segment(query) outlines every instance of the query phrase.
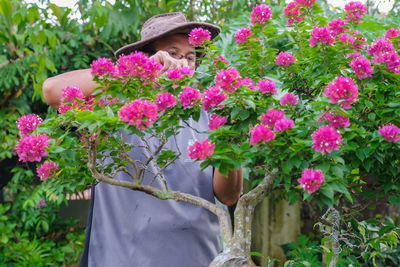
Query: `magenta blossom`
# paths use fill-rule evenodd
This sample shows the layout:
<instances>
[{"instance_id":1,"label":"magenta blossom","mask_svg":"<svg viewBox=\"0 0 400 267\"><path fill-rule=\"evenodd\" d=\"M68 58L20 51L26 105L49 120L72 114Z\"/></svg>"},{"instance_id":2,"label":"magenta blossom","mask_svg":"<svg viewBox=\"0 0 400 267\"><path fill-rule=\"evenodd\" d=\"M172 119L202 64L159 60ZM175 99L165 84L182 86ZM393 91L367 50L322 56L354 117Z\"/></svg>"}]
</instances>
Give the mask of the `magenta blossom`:
<instances>
[{"instance_id":1,"label":"magenta blossom","mask_svg":"<svg viewBox=\"0 0 400 267\"><path fill-rule=\"evenodd\" d=\"M188 148L188 154L191 159L197 159L204 160L208 157L209 157L213 154L215 146L215 144L211 143L212 142L206 139L202 142L197 141L192 145Z\"/></svg>"},{"instance_id":2,"label":"magenta blossom","mask_svg":"<svg viewBox=\"0 0 400 267\"><path fill-rule=\"evenodd\" d=\"M286 7L284 10L284 17L285 15L288 19L286 26L291 26L294 22L298 22L302 21L305 17L306 16L301 16L302 13L304 13L300 11L300 7L297 3L293 2L290 2Z\"/></svg>"},{"instance_id":3,"label":"magenta blossom","mask_svg":"<svg viewBox=\"0 0 400 267\"><path fill-rule=\"evenodd\" d=\"M391 124L387 124L389 125L385 125L379 129L379 135L384 137L388 142L396 142L400 140L400 128L395 125Z\"/></svg>"},{"instance_id":4,"label":"magenta blossom","mask_svg":"<svg viewBox=\"0 0 400 267\"><path fill-rule=\"evenodd\" d=\"M310 42L309 46L312 47L316 45L319 40L322 44L328 44L333 45L335 40L334 36L332 35L330 30L329 27L314 26L312 32L310 36Z\"/></svg>"},{"instance_id":5,"label":"magenta blossom","mask_svg":"<svg viewBox=\"0 0 400 267\"><path fill-rule=\"evenodd\" d=\"M274 139L275 139L275 133L268 128L268 127L263 125L257 124L251 131L251 133L250 144L254 146L255 145L261 141L268 142Z\"/></svg>"},{"instance_id":6,"label":"magenta blossom","mask_svg":"<svg viewBox=\"0 0 400 267\"><path fill-rule=\"evenodd\" d=\"M200 27L199 28L195 28L190 32L189 37L189 44L193 46L197 46L202 45L204 41L211 40L211 35L209 31Z\"/></svg>"},{"instance_id":7,"label":"magenta blossom","mask_svg":"<svg viewBox=\"0 0 400 267\"><path fill-rule=\"evenodd\" d=\"M355 59L362 56L361 55L359 52L352 52L354 53L349 53L345 55L346 58Z\"/></svg>"},{"instance_id":8,"label":"magenta blossom","mask_svg":"<svg viewBox=\"0 0 400 267\"><path fill-rule=\"evenodd\" d=\"M263 80L260 80L257 87L262 93L266 94L267 93L271 93L269 94L275 95L277 93L276 86L275 82L271 80L267 79Z\"/></svg>"},{"instance_id":9,"label":"magenta blossom","mask_svg":"<svg viewBox=\"0 0 400 267\"><path fill-rule=\"evenodd\" d=\"M129 125L135 125L137 129L145 130L145 127L150 127L156 120L158 116L157 109L157 105L150 102L147 100L138 99L126 104L118 111L118 115L121 121L129 122Z\"/></svg>"},{"instance_id":10,"label":"magenta blossom","mask_svg":"<svg viewBox=\"0 0 400 267\"><path fill-rule=\"evenodd\" d=\"M35 130L38 126L39 125L43 123L43 121L38 115L34 114L30 114L28 115L24 115L21 117L17 119L17 127L19 130L19 134L21 137L31 133Z\"/></svg>"},{"instance_id":11,"label":"magenta blossom","mask_svg":"<svg viewBox=\"0 0 400 267\"><path fill-rule=\"evenodd\" d=\"M98 59L93 61L91 65L91 73L92 75L96 75L100 77L105 76L103 75L108 75L112 76L116 74L116 69L114 65L110 59L106 58L98 58Z\"/></svg>"},{"instance_id":12,"label":"magenta blossom","mask_svg":"<svg viewBox=\"0 0 400 267\"><path fill-rule=\"evenodd\" d=\"M266 113L261 115L260 120L262 124L270 128L272 128L275 124L276 121L281 119L285 118L284 112L279 109L270 108Z\"/></svg>"},{"instance_id":13,"label":"magenta blossom","mask_svg":"<svg viewBox=\"0 0 400 267\"><path fill-rule=\"evenodd\" d=\"M208 87L204 92L204 95L202 99L202 103L205 111L208 111L210 107L216 107L222 103L227 97L222 91L221 89L215 86L210 86L212 87Z\"/></svg>"},{"instance_id":14,"label":"magenta blossom","mask_svg":"<svg viewBox=\"0 0 400 267\"><path fill-rule=\"evenodd\" d=\"M316 1L317 0L295 0L295 1L299 6L312 7L313 5Z\"/></svg>"},{"instance_id":15,"label":"magenta blossom","mask_svg":"<svg viewBox=\"0 0 400 267\"><path fill-rule=\"evenodd\" d=\"M46 180L50 177L48 176L55 174L59 167L52 161L48 161L44 163L37 169L37 174L41 181Z\"/></svg>"},{"instance_id":16,"label":"magenta blossom","mask_svg":"<svg viewBox=\"0 0 400 267\"><path fill-rule=\"evenodd\" d=\"M18 155L20 160L24 162L36 162L34 161L40 162L42 158L48 154L46 148L50 146L49 142L50 138L45 134L35 134L31 135L28 135L21 138L16 146L16 151Z\"/></svg>"},{"instance_id":17,"label":"magenta blossom","mask_svg":"<svg viewBox=\"0 0 400 267\"><path fill-rule=\"evenodd\" d=\"M392 39L398 37L400 37L400 29L398 30L394 28L390 28L385 34L385 38L388 39Z\"/></svg>"},{"instance_id":18,"label":"magenta blossom","mask_svg":"<svg viewBox=\"0 0 400 267\"><path fill-rule=\"evenodd\" d=\"M159 93L156 97L155 103L157 106L157 110L162 111L163 111L168 108L172 107L176 105L176 97L170 93L166 92L164 93Z\"/></svg>"},{"instance_id":19,"label":"magenta blossom","mask_svg":"<svg viewBox=\"0 0 400 267\"><path fill-rule=\"evenodd\" d=\"M275 123L274 130L276 132L282 132L286 130L286 129L293 128L294 126L294 121L292 119L288 119L284 118L279 120L278 119Z\"/></svg>"},{"instance_id":20,"label":"magenta blossom","mask_svg":"<svg viewBox=\"0 0 400 267\"><path fill-rule=\"evenodd\" d=\"M295 63L297 61L296 57L295 57L290 53L283 52L281 51L275 61L276 64L279 65L285 65L287 66L291 64L291 63Z\"/></svg>"},{"instance_id":21,"label":"magenta blossom","mask_svg":"<svg viewBox=\"0 0 400 267\"><path fill-rule=\"evenodd\" d=\"M355 39L353 43L352 42L352 47L353 47L360 50L364 50L365 48L365 46L366 38L363 36L362 35L362 33L357 30L355 30L352 34ZM360 35L362 36L356 36L356 35Z\"/></svg>"},{"instance_id":22,"label":"magenta blossom","mask_svg":"<svg viewBox=\"0 0 400 267\"><path fill-rule=\"evenodd\" d=\"M167 78L173 80L179 80L183 78L186 75L190 77L193 76L194 72L194 70L186 67L181 67L183 68L178 68L170 70L167 71Z\"/></svg>"},{"instance_id":23,"label":"magenta blossom","mask_svg":"<svg viewBox=\"0 0 400 267\"><path fill-rule=\"evenodd\" d=\"M341 18L336 18L338 19L333 19L328 25L330 29L333 36L336 36L343 33L347 31L346 27L347 25L346 21Z\"/></svg>"},{"instance_id":24,"label":"magenta blossom","mask_svg":"<svg viewBox=\"0 0 400 267\"><path fill-rule=\"evenodd\" d=\"M381 37L379 38L378 38L367 47L367 54L369 55L373 55L374 57L373 63L381 63L384 61L382 56L389 52L393 52L394 50L393 44L387 39Z\"/></svg>"},{"instance_id":25,"label":"magenta blossom","mask_svg":"<svg viewBox=\"0 0 400 267\"><path fill-rule=\"evenodd\" d=\"M76 101L84 101L84 96L82 90L77 87L71 87L67 86L64 90L63 88L62 91L61 103L73 103Z\"/></svg>"},{"instance_id":26,"label":"magenta blossom","mask_svg":"<svg viewBox=\"0 0 400 267\"><path fill-rule=\"evenodd\" d=\"M280 100L280 104L284 106L284 105L289 104L294 106L298 104L298 98L292 93L288 93L284 95Z\"/></svg>"},{"instance_id":27,"label":"magenta blossom","mask_svg":"<svg viewBox=\"0 0 400 267\"><path fill-rule=\"evenodd\" d=\"M221 70L216 74L215 81L216 86L220 87L223 91L230 93L234 92L241 85L241 81L240 74L236 68L230 67L231 68Z\"/></svg>"},{"instance_id":28,"label":"magenta blossom","mask_svg":"<svg viewBox=\"0 0 400 267\"><path fill-rule=\"evenodd\" d=\"M312 137L314 141L312 146L315 150L316 151L321 153L324 154L325 152L330 153L334 150L338 150L339 146L342 142L341 134L336 131L335 128L328 126L321 126L320 128L313 132Z\"/></svg>"},{"instance_id":29,"label":"magenta blossom","mask_svg":"<svg viewBox=\"0 0 400 267\"><path fill-rule=\"evenodd\" d=\"M119 57L117 64L118 74L120 76L124 76L139 77L143 80L147 80L154 81L156 80L162 67L162 65L156 62L154 58L151 59L142 52L135 51L135 52L128 55L124 55Z\"/></svg>"},{"instance_id":30,"label":"magenta blossom","mask_svg":"<svg viewBox=\"0 0 400 267\"><path fill-rule=\"evenodd\" d=\"M227 118L223 116L219 116L215 114L212 114L208 125L209 129L210 130L214 130L222 126L227 123Z\"/></svg>"},{"instance_id":31,"label":"magenta blossom","mask_svg":"<svg viewBox=\"0 0 400 267\"><path fill-rule=\"evenodd\" d=\"M242 27L236 33L234 37L235 37L237 44L241 44L246 42L248 41L248 37L252 35L251 28L249 27L246 28Z\"/></svg>"},{"instance_id":32,"label":"magenta blossom","mask_svg":"<svg viewBox=\"0 0 400 267\"><path fill-rule=\"evenodd\" d=\"M306 190L310 194L314 192L319 189L322 184L325 180L325 179L321 170L305 169L304 168L301 178L297 180L301 185L304 190Z\"/></svg>"},{"instance_id":33,"label":"magenta blossom","mask_svg":"<svg viewBox=\"0 0 400 267\"><path fill-rule=\"evenodd\" d=\"M222 62L226 65L230 63L229 62L224 56L220 55L221 56L216 56L214 61L213 62L214 65L216 65L219 63L217 62Z\"/></svg>"},{"instance_id":34,"label":"magenta blossom","mask_svg":"<svg viewBox=\"0 0 400 267\"><path fill-rule=\"evenodd\" d=\"M394 50L393 52L389 52L383 55L382 59L386 64L386 66L389 70L390 71L394 73L400 73L400 56Z\"/></svg>"},{"instance_id":35,"label":"magenta blossom","mask_svg":"<svg viewBox=\"0 0 400 267\"><path fill-rule=\"evenodd\" d=\"M356 23L361 23L362 17L363 19L363 14L367 11L367 7L366 7L360 2L351 2L345 5L345 10L347 14L347 19Z\"/></svg>"},{"instance_id":36,"label":"magenta blossom","mask_svg":"<svg viewBox=\"0 0 400 267\"><path fill-rule=\"evenodd\" d=\"M189 106L191 105L192 106L196 105L196 101L200 99L201 99L201 94L199 91L199 90L189 87L185 87L184 86L183 91L179 96L179 99L181 104L184 108L185 109Z\"/></svg>"},{"instance_id":37,"label":"magenta blossom","mask_svg":"<svg viewBox=\"0 0 400 267\"><path fill-rule=\"evenodd\" d=\"M347 109L351 108L351 104L358 99L358 87L351 78L340 76L338 76L335 80L329 83L325 91L324 95L330 98L332 104L336 104L339 100L343 100L340 105L344 108Z\"/></svg>"},{"instance_id":38,"label":"magenta blossom","mask_svg":"<svg viewBox=\"0 0 400 267\"><path fill-rule=\"evenodd\" d=\"M266 5L267 4L259 4L261 5L256 5L253 9L251 15L251 22L253 26L256 22L258 22L261 24L264 24L271 19L272 16L271 7Z\"/></svg>"},{"instance_id":39,"label":"magenta blossom","mask_svg":"<svg viewBox=\"0 0 400 267\"><path fill-rule=\"evenodd\" d=\"M350 126L350 122L349 118L337 114L333 114L329 112L325 112L318 121L321 121L328 120L329 124L329 126L335 128L339 128L341 127L346 128Z\"/></svg>"},{"instance_id":40,"label":"magenta blossom","mask_svg":"<svg viewBox=\"0 0 400 267\"><path fill-rule=\"evenodd\" d=\"M248 88L254 91L256 91L255 85L253 80L251 78L245 77L242 81L242 83L240 84L248 86Z\"/></svg>"},{"instance_id":41,"label":"magenta blossom","mask_svg":"<svg viewBox=\"0 0 400 267\"><path fill-rule=\"evenodd\" d=\"M375 68L371 67L370 62L369 60L363 57L357 57L350 62L350 66L355 72L358 77L359 80L361 80L368 77L371 77L374 69Z\"/></svg>"}]
</instances>

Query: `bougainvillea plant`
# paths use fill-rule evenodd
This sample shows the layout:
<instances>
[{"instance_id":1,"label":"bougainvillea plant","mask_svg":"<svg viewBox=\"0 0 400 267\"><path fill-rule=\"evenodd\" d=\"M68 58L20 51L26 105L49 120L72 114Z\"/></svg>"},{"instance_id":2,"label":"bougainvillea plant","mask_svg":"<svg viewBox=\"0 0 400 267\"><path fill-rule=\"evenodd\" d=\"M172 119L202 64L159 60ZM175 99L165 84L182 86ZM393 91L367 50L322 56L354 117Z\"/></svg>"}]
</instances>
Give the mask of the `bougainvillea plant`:
<instances>
[{"instance_id":1,"label":"bougainvillea plant","mask_svg":"<svg viewBox=\"0 0 400 267\"><path fill-rule=\"evenodd\" d=\"M210 41L210 34L205 30L197 28L190 33L189 42L207 53L203 61L208 67L206 72L211 82L204 88L190 69L181 68L159 76L160 65L139 51L120 57L115 64L109 59L100 58L92 63L92 75L100 86L90 99L85 99L79 88L69 87L64 89L58 116L42 120L34 115L18 120L21 138L16 148L20 160L38 162L38 176L47 183L57 180L69 181L78 172L85 172L98 181L140 190L163 199L171 198L192 203L208 209L219 216L228 248L211 263L219 267L226 261L250 262L250 242L241 242L250 236L251 218L255 205L268 193L287 198L291 202L316 200L320 207L338 207L343 200L353 202L363 194L363 177L370 174L375 176L379 184L379 193L389 194L392 201L399 199L400 121L400 66L398 29L390 29L382 37L368 41L355 27L361 23L366 9L359 1L348 4L340 17L328 22L317 16L321 9L315 1L295 1L288 4L284 14L288 19L286 34L278 33L272 19L281 14L273 14L270 7L264 4L255 6L248 22L234 36L236 40L238 60L228 62ZM214 166L226 175L232 169L242 168L246 179L251 179L257 187L240 198L235 218L235 232L229 231L223 212L216 206L190 195L170 190L162 172L184 153L188 154L191 159L203 161L201 167ZM169 150L164 146L169 138L174 138L182 126L181 122L191 125L190 121L199 119L201 111L209 114L209 138L192 143L187 151ZM125 143L124 134L135 135L144 140L150 135L159 138L160 144L156 150L150 150L148 161L139 163L128 155L133 145ZM165 186L161 189L142 184L141 176L150 163L159 171L153 177L161 180ZM279 50L270 46L270 40L282 39L289 33L295 42ZM133 182L125 183L112 179L117 171L129 172Z\"/></svg>"}]
</instances>

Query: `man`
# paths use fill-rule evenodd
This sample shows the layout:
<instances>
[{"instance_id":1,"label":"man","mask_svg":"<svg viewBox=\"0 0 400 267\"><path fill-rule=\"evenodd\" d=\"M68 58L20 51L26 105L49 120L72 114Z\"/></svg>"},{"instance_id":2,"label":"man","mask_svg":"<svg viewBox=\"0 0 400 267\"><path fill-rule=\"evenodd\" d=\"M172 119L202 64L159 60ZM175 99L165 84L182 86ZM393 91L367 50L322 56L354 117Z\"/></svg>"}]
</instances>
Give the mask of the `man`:
<instances>
[{"instance_id":1,"label":"man","mask_svg":"<svg viewBox=\"0 0 400 267\"><path fill-rule=\"evenodd\" d=\"M161 200L140 192L101 183L94 188L92 195L92 208L89 216L85 247L80 266L137 266L144 267L165 266L170 267L207 266L221 250L219 238L219 228L216 216L202 208L185 203L179 203L173 200ZM120 48L116 53L116 57L138 50L146 53L162 65L161 74L169 70L185 66L194 69L196 68L196 50L188 43L188 34L194 28L201 27L209 30L214 39L221 30L216 26L208 23L188 22L182 13L177 12L157 15L151 18L142 26L141 41ZM218 170L213 171L210 167L201 172L199 163L190 160L184 154L176 163L165 170L164 174L169 184L170 189L189 193L214 202L214 196L227 205L233 205L238 200L242 187L242 172L238 170L231 171L228 178L222 176ZM47 103L55 108L59 106L63 88L67 86L78 86L88 97L96 86L89 69L70 72L47 79L43 85L43 93ZM172 149L178 144L182 151L186 151L189 142L194 139L200 139L205 136L193 131L191 127L185 127L177 137L177 142L170 139L166 145ZM192 122L192 126L207 131L207 116L202 116L198 122ZM135 136L128 136L127 141L133 144L142 142ZM139 156L144 151L131 151L131 155ZM130 179L121 173L114 179Z\"/></svg>"}]
</instances>

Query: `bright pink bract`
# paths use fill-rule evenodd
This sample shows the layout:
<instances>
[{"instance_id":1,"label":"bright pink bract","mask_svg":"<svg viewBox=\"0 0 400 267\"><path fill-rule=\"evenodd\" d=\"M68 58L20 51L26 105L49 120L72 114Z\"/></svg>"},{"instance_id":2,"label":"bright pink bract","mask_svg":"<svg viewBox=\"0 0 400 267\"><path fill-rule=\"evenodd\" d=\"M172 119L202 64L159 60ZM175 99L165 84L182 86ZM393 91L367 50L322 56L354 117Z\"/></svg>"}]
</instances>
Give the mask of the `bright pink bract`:
<instances>
[{"instance_id":1,"label":"bright pink bract","mask_svg":"<svg viewBox=\"0 0 400 267\"><path fill-rule=\"evenodd\" d=\"M105 76L103 75L108 75L112 76L116 74L116 69L114 65L110 59L106 58L98 58L98 59L93 61L91 65L91 73L92 75L96 75L100 77Z\"/></svg>"},{"instance_id":2,"label":"bright pink bract","mask_svg":"<svg viewBox=\"0 0 400 267\"><path fill-rule=\"evenodd\" d=\"M319 40L322 44L326 44L333 45L335 40L334 36L332 35L330 30L329 27L314 26L311 34L309 42L310 42L309 46L312 47L316 45Z\"/></svg>"},{"instance_id":3,"label":"bright pink bract","mask_svg":"<svg viewBox=\"0 0 400 267\"><path fill-rule=\"evenodd\" d=\"M345 5L345 10L347 14L347 19L356 23L361 23L362 17L363 19L363 14L367 11L367 7L366 7L360 2L351 2Z\"/></svg>"},{"instance_id":4,"label":"bright pink bract","mask_svg":"<svg viewBox=\"0 0 400 267\"><path fill-rule=\"evenodd\" d=\"M39 125L43 123L43 121L38 115L34 114L30 114L28 115L24 115L21 117L17 119L17 127L19 130L19 134L21 137L26 135L29 134L35 130L38 126Z\"/></svg>"},{"instance_id":5,"label":"bright pink bract","mask_svg":"<svg viewBox=\"0 0 400 267\"><path fill-rule=\"evenodd\" d=\"M337 19L333 19L328 25L330 29L333 36L336 36L343 33L347 31L347 29L345 28L347 25L346 21L341 18L335 18Z\"/></svg>"},{"instance_id":6,"label":"bright pink bract","mask_svg":"<svg viewBox=\"0 0 400 267\"><path fill-rule=\"evenodd\" d=\"M284 95L280 100L280 104L283 105L289 104L294 106L298 104L298 98L292 93L288 93Z\"/></svg>"},{"instance_id":7,"label":"bright pink bract","mask_svg":"<svg viewBox=\"0 0 400 267\"><path fill-rule=\"evenodd\" d=\"M216 86L220 87L223 91L230 93L233 93L241 84L241 80L239 71L235 68L231 67L230 68L221 70L216 74L215 81Z\"/></svg>"},{"instance_id":8,"label":"bright pink bract","mask_svg":"<svg viewBox=\"0 0 400 267\"><path fill-rule=\"evenodd\" d=\"M157 109L157 105L150 102L147 100L138 99L126 104L118 111L118 115L121 121L129 122L129 125L135 125L137 129L145 130L145 127L150 127L156 120L158 116Z\"/></svg>"},{"instance_id":9,"label":"bright pink bract","mask_svg":"<svg viewBox=\"0 0 400 267\"><path fill-rule=\"evenodd\" d=\"M250 144L254 146L255 145L261 141L268 142L274 139L275 139L275 133L268 128L268 127L263 125L257 124L251 131Z\"/></svg>"},{"instance_id":10,"label":"bright pink bract","mask_svg":"<svg viewBox=\"0 0 400 267\"><path fill-rule=\"evenodd\" d=\"M371 67L370 61L366 58L362 57L356 57L358 58L354 58L350 63L350 67L353 69L357 76L359 80L365 79L366 78L371 77L374 69L375 68Z\"/></svg>"},{"instance_id":11,"label":"bright pink bract","mask_svg":"<svg viewBox=\"0 0 400 267\"><path fill-rule=\"evenodd\" d=\"M200 27L201 28L195 28L190 32L189 37L189 43L194 46L198 46L202 44L204 41L211 40L211 35L209 31Z\"/></svg>"},{"instance_id":12,"label":"bright pink bract","mask_svg":"<svg viewBox=\"0 0 400 267\"><path fill-rule=\"evenodd\" d=\"M157 105L157 109L160 111L163 111L168 108L172 107L176 105L176 98L173 94L166 92L164 93L159 93L156 97L155 104Z\"/></svg>"},{"instance_id":13,"label":"bright pink bract","mask_svg":"<svg viewBox=\"0 0 400 267\"><path fill-rule=\"evenodd\" d=\"M118 75L123 76L139 77L143 80L155 81L159 74L159 69L161 71L162 65L155 61L153 58L151 59L142 52L136 51L128 55L120 56L117 63Z\"/></svg>"},{"instance_id":14,"label":"bright pink bract","mask_svg":"<svg viewBox=\"0 0 400 267\"><path fill-rule=\"evenodd\" d=\"M389 142L396 142L400 140L400 128L395 125L391 124L387 124L389 125L385 125L378 130L380 136L382 136Z\"/></svg>"},{"instance_id":15,"label":"bright pink bract","mask_svg":"<svg viewBox=\"0 0 400 267\"><path fill-rule=\"evenodd\" d=\"M285 118L284 112L282 110L278 109L270 108L266 113L261 115L260 120L262 124L270 128L272 128L275 124L276 121L281 119Z\"/></svg>"},{"instance_id":16,"label":"bright pink bract","mask_svg":"<svg viewBox=\"0 0 400 267\"><path fill-rule=\"evenodd\" d=\"M325 91L325 96L330 97L331 103L336 104L339 100L343 100L340 105L344 108L347 109L351 108L351 104L358 99L358 87L351 78L340 76L338 76L335 80L329 83Z\"/></svg>"},{"instance_id":17,"label":"bright pink bract","mask_svg":"<svg viewBox=\"0 0 400 267\"><path fill-rule=\"evenodd\" d=\"M221 89L215 86L210 86L212 87L208 87L204 92L204 96L202 98L202 104L204 108L205 111L207 111L211 108L209 107L218 107L218 105L222 103L227 97L222 91Z\"/></svg>"},{"instance_id":18,"label":"bright pink bract","mask_svg":"<svg viewBox=\"0 0 400 267\"><path fill-rule=\"evenodd\" d=\"M299 6L312 7L313 5L316 1L317 0L295 0L295 1Z\"/></svg>"},{"instance_id":19,"label":"bright pink bract","mask_svg":"<svg viewBox=\"0 0 400 267\"><path fill-rule=\"evenodd\" d=\"M350 122L349 118L337 114L333 114L329 112L325 112L318 121L321 121L328 120L329 124L330 127L339 128L341 127L346 128L350 126Z\"/></svg>"},{"instance_id":20,"label":"bright pink bract","mask_svg":"<svg viewBox=\"0 0 400 267\"><path fill-rule=\"evenodd\" d=\"M262 93L266 94L267 93L271 93L269 94L275 95L277 93L276 86L275 82L271 80L267 79L263 80L260 80L257 87Z\"/></svg>"},{"instance_id":21,"label":"bright pink bract","mask_svg":"<svg viewBox=\"0 0 400 267\"><path fill-rule=\"evenodd\" d=\"M294 121L292 119L288 119L284 118L279 120L278 119L275 123L274 130L276 132L282 132L290 128L294 127Z\"/></svg>"},{"instance_id":22,"label":"bright pink bract","mask_svg":"<svg viewBox=\"0 0 400 267\"><path fill-rule=\"evenodd\" d=\"M236 33L234 37L235 37L237 44L241 44L246 42L248 41L248 37L252 35L251 30L251 28L249 27L246 28L242 27Z\"/></svg>"},{"instance_id":23,"label":"bright pink bract","mask_svg":"<svg viewBox=\"0 0 400 267\"><path fill-rule=\"evenodd\" d=\"M209 157L213 154L215 146L216 145L212 143L207 139L202 142L197 141L192 145L188 148L188 153L189 157L193 160L194 159L204 160L208 157Z\"/></svg>"},{"instance_id":24,"label":"bright pink bract","mask_svg":"<svg viewBox=\"0 0 400 267\"><path fill-rule=\"evenodd\" d=\"M59 167L52 161L50 161L43 163L37 170L37 174L41 181L46 180L48 179L50 175L55 174L56 170L58 170Z\"/></svg>"},{"instance_id":25,"label":"bright pink bract","mask_svg":"<svg viewBox=\"0 0 400 267\"><path fill-rule=\"evenodd\" d=\"M320 128L313 132L312 137L314 141L312 146L315 150L316 151L321 153L324 154L325 152L330 153L334 150L338 150L339 146L342 142L341 134L336 131L335 128L328 126L321 126Z\"/></svg>"},{"instance_id":26,"label":"bright pink bract","mask_svg":"<svg viewBox=\"0 0 400 267\"><path fill-rule=\"evenodd\" d=\"M35 134L31 135L28 135L21 138L16 146L16 151L18 155L20 160L24 162L36 162L34 161L40 162L42 158L48 154L46 148L50 146L49 142L50 138L45 134Z\"/></svg>"},{"instance_id":27,"label":"bright pink bract","mask_svg":"<svg viewBox=\"0 0 400 267\"><path fill-rule=\"evenodd\" d=\"M266 5L267 4L259 4L261 5L256 5L253 9L251 15L251 22L253 26L256 22L259 22L260 24L264 24L269 20L270 20L272 16L271 7Z\"/></svg>"},{"instance_id":28,"label":"bright pink bract","mask_svg":"<svg viewBox=\"0 0 400 267\"><path fill-rule=\"evenodd\" d=\"M296 62L297 61L296 57L295 57L290 53L283 52L281 51L275 61L276 64L279 65L285 65L287 66L291 64Z\"/></svg>"},{"instance_id":29,"label":"bright pink bract","mask_svg":"<svg viewBox=\"0 0 400 267\"><path fill-rule=\"evenodd\" d=\"M219 116L215 114L212 114L208 124L209 130L214 130L220 127L225 124L226 124L227 120L227 118L223 116Z\"/></svg>"},{"instance_id":30,"label":"bright pink bract","mask_svg":"<svg viewBox=\"0 0 400 267\"><path fill-rule=\"evenodd\" d=\"M183 91L179 96L179 99L182 106L183 106L185 110L187 107L196 105L196 101L200 99L201 99L201 94L199 91L199 90L189 87L185 87L184 86Z\"/></svg>"},{"instance_id":31,"label":"bright pink bract","mask_svg":"<svg viewBox=\"0 0 400 267\"><path fill-rule=\"evenodd\" d=\"M293 2L290 2L286 7L284 10L284 17L285 15L288 19L286 26L291 26L293 23L302 21L305 17L306 16L301 16L302 13L304 13L300 11L300 7L297 3Z\"/></svg>"},{"instance_id":32,"label":"bright pink bract","mask_svg":"<svg viewBox=\"0 0 400 267\"><path fill-rule=\"evenodd\" d=\"M297 180L301 185L303 189L308 190L306 191L310 194L314 192L319 189L322 184L325 180L325 179L321 170L305 169L304 168L301 178Z\"/></svg>"}]
</instances>

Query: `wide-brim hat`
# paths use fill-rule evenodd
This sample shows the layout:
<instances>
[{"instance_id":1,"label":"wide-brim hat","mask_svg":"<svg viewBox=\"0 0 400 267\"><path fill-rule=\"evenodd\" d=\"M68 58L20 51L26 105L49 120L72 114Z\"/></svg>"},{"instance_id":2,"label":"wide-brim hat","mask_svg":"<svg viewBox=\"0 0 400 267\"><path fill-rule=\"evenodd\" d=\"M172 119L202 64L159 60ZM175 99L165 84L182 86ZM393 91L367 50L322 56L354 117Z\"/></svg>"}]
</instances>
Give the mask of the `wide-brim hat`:
<instances>
[{"instance_id":1,"label":"wide-brim hat","mask_svg":"<svg viewBox=\"0 0 400 267\"><path fill-rule=\"evenodd\" d=\"M200 22L195 22L187 21L186 17L183 13L179 12L174 12L172 13L166 13L157 15L152 17L145 22L142 28L141 35L141 40L139 41L122 47L115 52L115 55L117 58L122 55L127 55L134 51L140 51L147 45L156 40L166 36L178 33L189 34L193 28L202 28L208 30L211 34L211 39L213 39L220 33L221 29L217 26L212 24Z\"/></svg>"}]
</instances>

